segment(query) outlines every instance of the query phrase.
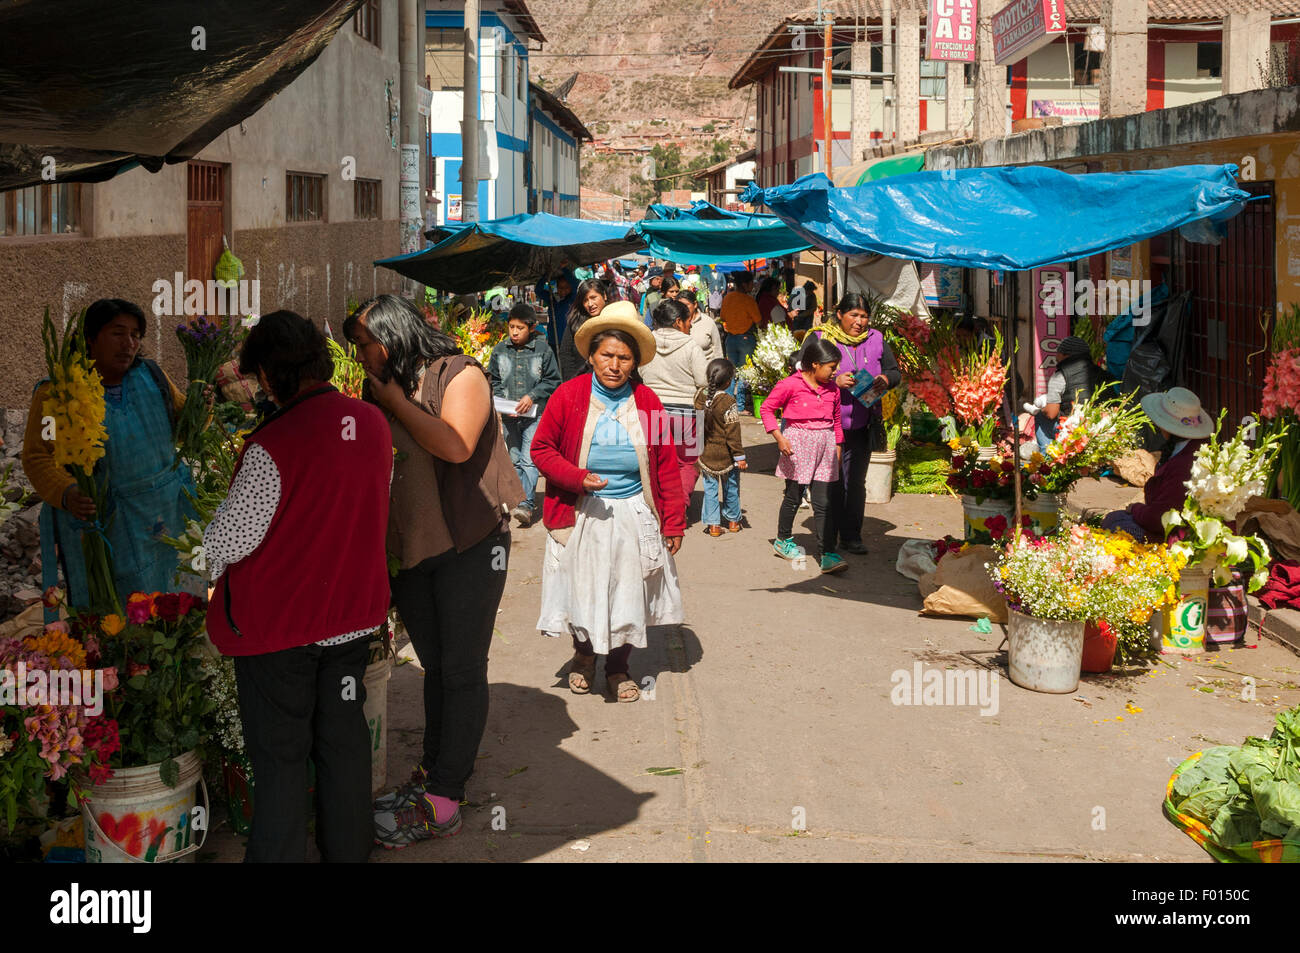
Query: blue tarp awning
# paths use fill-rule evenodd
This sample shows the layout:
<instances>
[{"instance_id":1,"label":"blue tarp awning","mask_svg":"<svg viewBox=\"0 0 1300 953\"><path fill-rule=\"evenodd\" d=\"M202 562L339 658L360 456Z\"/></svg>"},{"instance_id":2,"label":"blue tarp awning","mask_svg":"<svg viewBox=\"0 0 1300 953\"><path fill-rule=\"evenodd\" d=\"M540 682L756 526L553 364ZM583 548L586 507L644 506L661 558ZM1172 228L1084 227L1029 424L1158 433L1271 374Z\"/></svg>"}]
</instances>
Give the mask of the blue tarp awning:
<instances>
[{"instance_id":1,"label":"blue tarp awning","mask_svg":"<svg viewBox=\"0 0 1300 953\"><path fill-rule=\"evenodd\" d=\"M834 188L823 173L806 176L789 185L747 189L740 200L769 207L792 231L812 245L841 254L879 254L902 259L995 270L1022 270L1074 260L1126 246L1178 228L1192 241L1213 240L1213 226L1237 214L1250 196L1235 185L1235 166L1188 165L1169 169L1073 175L1046 167L989 168L914 172L850 188Z\"/></svg>"},{"instance_id":2,"label":"blue tarp awning","mask_svg":"<svg viewBox=\"0 0 1300 953\"><path fill-rule=\"evenodd\" d=\"M686 217L673 220L645 220L636 224L635 229L644 238L654 256L678 263L699 265L752 260L798 253L810 247L809 243L774 215L743 214L733 218L701 219Z\"/></svg>"},{"instance_id":3,"label":"blue tarp awning","mask_svg":"<svg viewBox=\"0 0 1300 953\"><path fill-rule=\"evenodd\" d=\"M526 284L557 275L563 267L580 267L642 250L646 243L624 224L579 220L539 212L465 225L438 243L416 252L375 261L375 265L385 267L429 286L454 293L471 293L499 285Z\"/></svg>"}]
</instances>

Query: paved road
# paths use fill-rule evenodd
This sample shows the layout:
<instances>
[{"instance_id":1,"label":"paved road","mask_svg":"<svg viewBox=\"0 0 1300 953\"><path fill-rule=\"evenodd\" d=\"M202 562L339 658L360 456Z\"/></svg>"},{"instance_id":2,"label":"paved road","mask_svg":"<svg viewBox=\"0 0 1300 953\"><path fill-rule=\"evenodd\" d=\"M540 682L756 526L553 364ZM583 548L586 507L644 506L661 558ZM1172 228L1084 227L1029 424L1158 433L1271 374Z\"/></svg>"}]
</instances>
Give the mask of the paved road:
<instances>
[{"instance_id":1,"label":"paved road","mask_svg":"<svg viewBox=\"0 0 1300 953\"><path fill-rule=\"evenodd\" d=\"M544 528L516 532L508 585L491 660L492 708L461 836L372 855L378 861L490 860L494 861L1005 860L1207 860L1203 852L1162 818L1161 801L1173 766L1201 748L1269 732L1274 710L1300 702L1300 658L1268 641L1253 649L1165 661L1147 674L1087 676L1075 695L1045 695L1020 689L998 674L997 714L981 715L979 707L894 705L891 676L915 666L983 671L996 663L1001 630L982 636L965 620L920 618L916 586L892 568L902 539L960 533L960 506L948 497L904 497L868 509L869 556L849 558L851 570L834 578L796 569L770 552L780 494L773 447L757 423L747 422L746 438L756 470L742 479L742 500L751 529L714 540L693 527L678 558L688 622L680 631L652 629L649 649L633 653L632 676L654 679L654 694L635 704L615 704L604 695L572 696L565 686L570 647L535 632ZM389 780L398 782L419 753L421 672L403 664L390 685ZM1093 483L1075 496L1091 504L1120 503L1136 491ZM1247 673L1258 679L1258 701L1240 701L1240 679ZM222 860L240 856L236 838L217 836ZM803 510L801 532L811 535L811 510Z\"/></svg>"}]
</instances>

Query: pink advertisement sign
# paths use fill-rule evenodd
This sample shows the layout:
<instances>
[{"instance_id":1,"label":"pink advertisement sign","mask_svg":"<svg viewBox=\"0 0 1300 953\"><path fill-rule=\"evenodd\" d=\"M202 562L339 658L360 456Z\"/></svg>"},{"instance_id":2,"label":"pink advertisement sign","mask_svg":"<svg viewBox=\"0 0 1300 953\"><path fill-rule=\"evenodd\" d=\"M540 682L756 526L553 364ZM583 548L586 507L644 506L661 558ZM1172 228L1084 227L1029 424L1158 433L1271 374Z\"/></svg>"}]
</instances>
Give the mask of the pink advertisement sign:
<instances>
[{"instance_id":1,"label":"pink advertisement sign","mask_svg":"<svg viewBox=\"0 0 1300 953\"><path fill-rule=\"evenodd\" d=\"M1064 300L1063 290L1067 281L1068 266L1063 264L1035 268L1032 273L1034 329L1033 353L1034 359L1034 397L1045 394L1048 380L1054 371L1057 361L1057 351L1061 341L1071 334L1071 323L1069 314L1063 313L1059 303Z\"/></svg>"},{"instance_id":2,"label":"pink advertisement sign","mask_svg":"<svg viewBox=\"0 0 1300 953\"><path fill-rule=\"evenodd\" d=\"M972 62L976 61L976 40L977 0L929 0L928 25L927 60Z\"/></svg>"},{"instance_id":3,"label":"pink advertisement sign","mask_svg":"<svg viewBox=\"0 0 1300 953\"><path fill-rule=\"evenodd\" d=\"M1013 0L993 15L991 23L994 41L995 63L1001 65L1008 62L1019 61L1066 32L1064 0Z\"/></svg>"}]
</instances>

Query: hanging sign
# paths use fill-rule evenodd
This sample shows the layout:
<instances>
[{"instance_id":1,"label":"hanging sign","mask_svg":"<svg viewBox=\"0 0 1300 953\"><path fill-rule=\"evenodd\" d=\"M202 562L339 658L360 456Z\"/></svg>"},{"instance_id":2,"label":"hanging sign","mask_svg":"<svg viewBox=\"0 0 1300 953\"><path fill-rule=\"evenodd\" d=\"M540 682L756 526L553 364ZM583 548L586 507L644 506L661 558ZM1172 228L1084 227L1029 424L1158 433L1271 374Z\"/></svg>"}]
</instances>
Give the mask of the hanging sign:
<instances>
[{"instance_id":1,"label":"hanging sign","mask_svg":"<svg viewBox=\"0 0 1300 953\"><path fill-rule=\"evenodd\" d=\"M1055 369L1060 342L1071 334L1070 316L1061 305L1066 291L1066 283L1069 278L1068 265L1060 264L1034 269L1032 273L1034 329L1034 395L1039 396L1046 392L1047 382Z\"/></svg>"},{"instance_id":2,"label":"hanging sign","mask_svg":"<svg viewBox=\"0 0 1300 953\"><path fill-rule=\"evenodd\" d=\"M976 40L977 0L930 0L927 24L927 60L973 62L976 58Z\"/></svg>"},{"instance_id":3,"label":"hanging sign","mask_svg":"<svg viewBox=\"0 0 1300 953\"><path fill-rule=\"evenodd\" d=\"M1001 65L1008 62L1019 61L1066 32L1064 0L1013 0L993 15L991 23L994 43L995 64Z\"/></svg>"}]
</instances>

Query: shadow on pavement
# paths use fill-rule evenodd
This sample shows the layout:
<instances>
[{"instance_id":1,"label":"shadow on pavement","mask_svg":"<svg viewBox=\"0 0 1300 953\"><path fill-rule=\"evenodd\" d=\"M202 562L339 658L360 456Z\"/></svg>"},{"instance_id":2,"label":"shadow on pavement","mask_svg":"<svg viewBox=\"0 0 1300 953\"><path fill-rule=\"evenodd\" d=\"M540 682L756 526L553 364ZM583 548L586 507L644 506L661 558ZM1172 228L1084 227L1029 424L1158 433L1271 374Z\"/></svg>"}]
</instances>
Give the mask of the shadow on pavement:
<instances>
[{"instance_id":1,"label":"shadow on pavement","mask_svg":"<svg viewBox=\"0 0 1300 953\"><path fill-rule=\"evenodd\" d=\"M638 818L643 804L655 795L636 792L559 747L563 741L581 730L568 713L568 698L543 689L505 683L490 685L491 699L488 720L475 770L462 808L463 826L459 835L441 840L419 842L400 851L374 850L371 861L422 862L451 861L522 861L536 858L570 842L630 824ZM408 695L401 707L403 726L390 732L390 781L401 777L404 767L418 758L420 733L406 725L414 716L422 716L422 707ZM420 689L418 671L411 670L418 683L405 686L403 692Z\"/></svg>"}]
</instances>

